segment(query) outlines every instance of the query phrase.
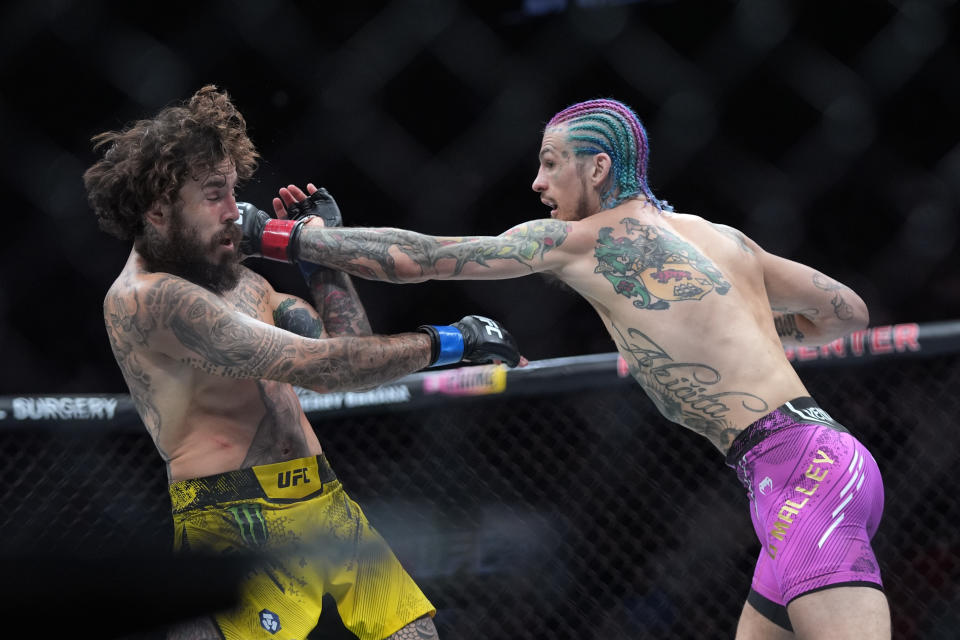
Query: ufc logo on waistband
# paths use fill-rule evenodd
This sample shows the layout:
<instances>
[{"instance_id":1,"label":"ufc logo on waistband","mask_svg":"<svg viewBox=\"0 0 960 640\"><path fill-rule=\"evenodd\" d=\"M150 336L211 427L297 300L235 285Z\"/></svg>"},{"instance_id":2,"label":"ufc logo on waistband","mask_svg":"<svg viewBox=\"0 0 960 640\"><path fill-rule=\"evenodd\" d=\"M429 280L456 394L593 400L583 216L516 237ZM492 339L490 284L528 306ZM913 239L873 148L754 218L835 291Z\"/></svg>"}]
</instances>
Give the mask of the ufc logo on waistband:
<instances>
[{"instance_id":1,"label":"ufc logo on waistband","mask_svg":"<svg viewBox=\"0 0 960 640\"><path fill-rule=\"evenodd\" d=\"M490 319L480 316L476 316L486 325L485 329L488 334L492 335L496 335L498 338L503 339L502 333L496 322Z\"/></svg>"},{"instance_id":2,"label":"ufc logo on waistband","mask_svg":"<svg viewBox=\"0 0 960 640\"><path fill-rule=\"evenodd\" d=\"M310 483L306 468L301 468L291 471L282 472L278 474L277 483L278 488L285 488L291 486L296 486L301 479L305 485L306 484Z\"/></svg>"}]
</instances>

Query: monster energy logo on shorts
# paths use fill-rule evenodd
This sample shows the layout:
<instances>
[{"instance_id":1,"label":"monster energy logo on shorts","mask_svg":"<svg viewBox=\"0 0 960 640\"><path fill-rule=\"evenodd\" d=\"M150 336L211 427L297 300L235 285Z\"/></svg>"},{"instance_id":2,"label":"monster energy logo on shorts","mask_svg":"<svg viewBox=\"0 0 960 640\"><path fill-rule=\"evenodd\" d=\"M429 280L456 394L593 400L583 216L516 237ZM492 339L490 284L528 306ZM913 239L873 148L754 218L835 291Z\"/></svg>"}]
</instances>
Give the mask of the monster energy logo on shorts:
<instances>
[{"instance_id":1,"label":"monster energy logo on shorts","mask_svg":"<svg viewBox=\"0 0 960 640\"><path fill-rule=\"evenodd\" d=\"M250 546L257 546L265 544L267 540L267 530L265 521L260 505L255 503L231 506L227 508L233 515L238 526L243 541Z\"/></svg>"}]
</instances>

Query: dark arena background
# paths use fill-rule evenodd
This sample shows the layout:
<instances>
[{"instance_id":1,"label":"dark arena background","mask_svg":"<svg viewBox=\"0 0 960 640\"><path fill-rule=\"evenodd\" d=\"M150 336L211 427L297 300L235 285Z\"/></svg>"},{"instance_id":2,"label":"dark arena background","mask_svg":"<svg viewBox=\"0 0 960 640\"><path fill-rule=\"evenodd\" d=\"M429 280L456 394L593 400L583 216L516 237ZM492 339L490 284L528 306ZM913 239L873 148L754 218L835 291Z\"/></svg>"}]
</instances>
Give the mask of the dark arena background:
<instances>
[{"instance_id":1,"label":"dark arena background","mask_svg":"<svg viewBox=\"0 0 960 640\"><path fill-rule=\"evenodd\" d=\"M579 100L611 96L631 105L648 127L652 190L680 210L739 228L770 251L808 264L853 287L869 305L872 328L826 348L789 353L815 398L872 450L885 477L886 511L875 542L891 607L895 639L960 638L959 440L960 386L960 43L955 0L813 1L400 0L372 4L274 1L159 3L34 0L0 5L0 184L5 212L0 295L0 540L3 637L126 637L216 604L233 569L199 557L190 564L170 557L172 535L162 462L136 415L107 342L101 313L104 295L130 249L99 231L80 178L94 159L89 138L186 98L205 83L226 89L243 112L262 157L260 171L238 196L266 208L279 186L314 181L337 197L347 225L403 227L434 234L493 234L547 213L531 189L543 126L554 113ZM592 309L580 298L535 276L511 281L392 285L357 281L376 333L395 333L477 312L504 321L533 365L524 371L479 367L423 373L363 394L303 395L303 404L338 475L433 602L441 639L732 638L758 550L741 485L706 441L663 420L637 386L620 375L612 344ZM283 265L249 261L279 289L306 296L299 273ZM312 638L350 638L328 605Z\"/></svg>"}]
</instances>

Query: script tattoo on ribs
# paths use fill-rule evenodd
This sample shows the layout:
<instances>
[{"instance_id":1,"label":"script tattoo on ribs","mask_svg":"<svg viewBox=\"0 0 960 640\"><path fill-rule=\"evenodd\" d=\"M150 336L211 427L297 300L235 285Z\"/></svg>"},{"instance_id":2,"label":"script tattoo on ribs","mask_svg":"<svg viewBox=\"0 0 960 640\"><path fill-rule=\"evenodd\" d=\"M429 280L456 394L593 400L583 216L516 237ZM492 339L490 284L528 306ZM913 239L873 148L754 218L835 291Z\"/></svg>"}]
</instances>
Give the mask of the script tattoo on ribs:
<instances>
[{"instance_id":1,"label":"script tattoo on ribs","mask_svg":"<svg viewBox=\"0 0 960 640\"><path fill-rule=\"evenodd\" d=\"M614 227L604 227L599 230L595 255L597 262L595 272L603 275L613 286L615 292L628 298L636 298L632 304L639 309L661 310L670 308L670 302L699 300L712 291L724 296L732 286L711 262L694 247L663 227L643 224L632 218L623 218L620 223L624 225L625 235L613 236Z\"/></svg>"},{"instance_id":2,"label":"script tattoo on ribs","mask_svg":"<svg viewBox=\"0 0 960 640\"><path fill-rule=\"evenodd\" d=\"M715 368L703 363L677 362L648 336L635 328L627 328L625 335L619 326L613 325L617 334L615 341L633 376L665 417L706 437L721 451L726 451L739 431L726 417L736 404L759 415L769 410L768 403L754 394L738 391L713 391L722 379L720 372Z\"/></svg>"},{"instance_id":3,"label":"script tattoo on ribs","mask_svg":"<svg viewBox=\"0 0 960 640\"><path fill-rule=\"evenodd\" d=\"M389 253L392 247L407 255L420 269L423 275L434 271L441 260L455 260L452 275L458 275L470 263L486 266L493 260L512 260L529 267L533 271L532 262L563 243L569 232L569 223L551 220L537 220L519 225L496 237L433 237L398 229L323 229L321 235L308 228L303 231L300 255L307 261L313 261L363 277L377 279L377 273L357 261L363 259L377 263L386 279L393 282L403 282L397 272L395 259Z\"/></svg>"},{"instance_id":4,"label":"script tattoo on ribs","mask_svg":"<svg viewBox=\"0 0 960 640\"><path fill-rule=\"evenodd\" d=\"M792 313L788 313L774 317L774 322L777 334L781 337L786 337L793 336L798 341L803 341L805 336L799 328L797 324L796 314Z\"/></svg>"}]
</instances>

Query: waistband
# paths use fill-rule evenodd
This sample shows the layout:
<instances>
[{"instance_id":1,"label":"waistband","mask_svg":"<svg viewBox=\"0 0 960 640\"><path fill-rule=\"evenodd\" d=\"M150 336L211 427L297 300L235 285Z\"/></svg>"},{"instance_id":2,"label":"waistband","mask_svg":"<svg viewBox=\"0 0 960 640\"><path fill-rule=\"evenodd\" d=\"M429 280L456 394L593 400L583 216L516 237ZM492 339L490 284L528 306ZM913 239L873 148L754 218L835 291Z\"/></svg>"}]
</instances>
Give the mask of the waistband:
<instances>
[{"instance_id":1,"label":"waistband","mask_svg":"<svg viewBox=\"0 0 960 640\"><path fill-rule=\"evenodd\" d=\"M296 459L231 471L215 475L181 481L169 486L173 512L177 513L220 503L257 499L280 503L294 502L314 497L322 492L325 484L335 481L336 477L325 456L321 455Z\"/></svg>"},{"instance_id":2,"label":"waistband","mask_svg":"<svg viewBox=\"0 0 960 640\"><path fill-rule=\"evenodd\" d=\"M736 468L745 454L751 449L773 433L787 427L794 426L799 423L805 423L821 425L843 432L849 431L837 422L810 397L804 396L789 401L748 426L735 438L725 457L725 461L728 466Z\"/></svg>"}]
</instances>

